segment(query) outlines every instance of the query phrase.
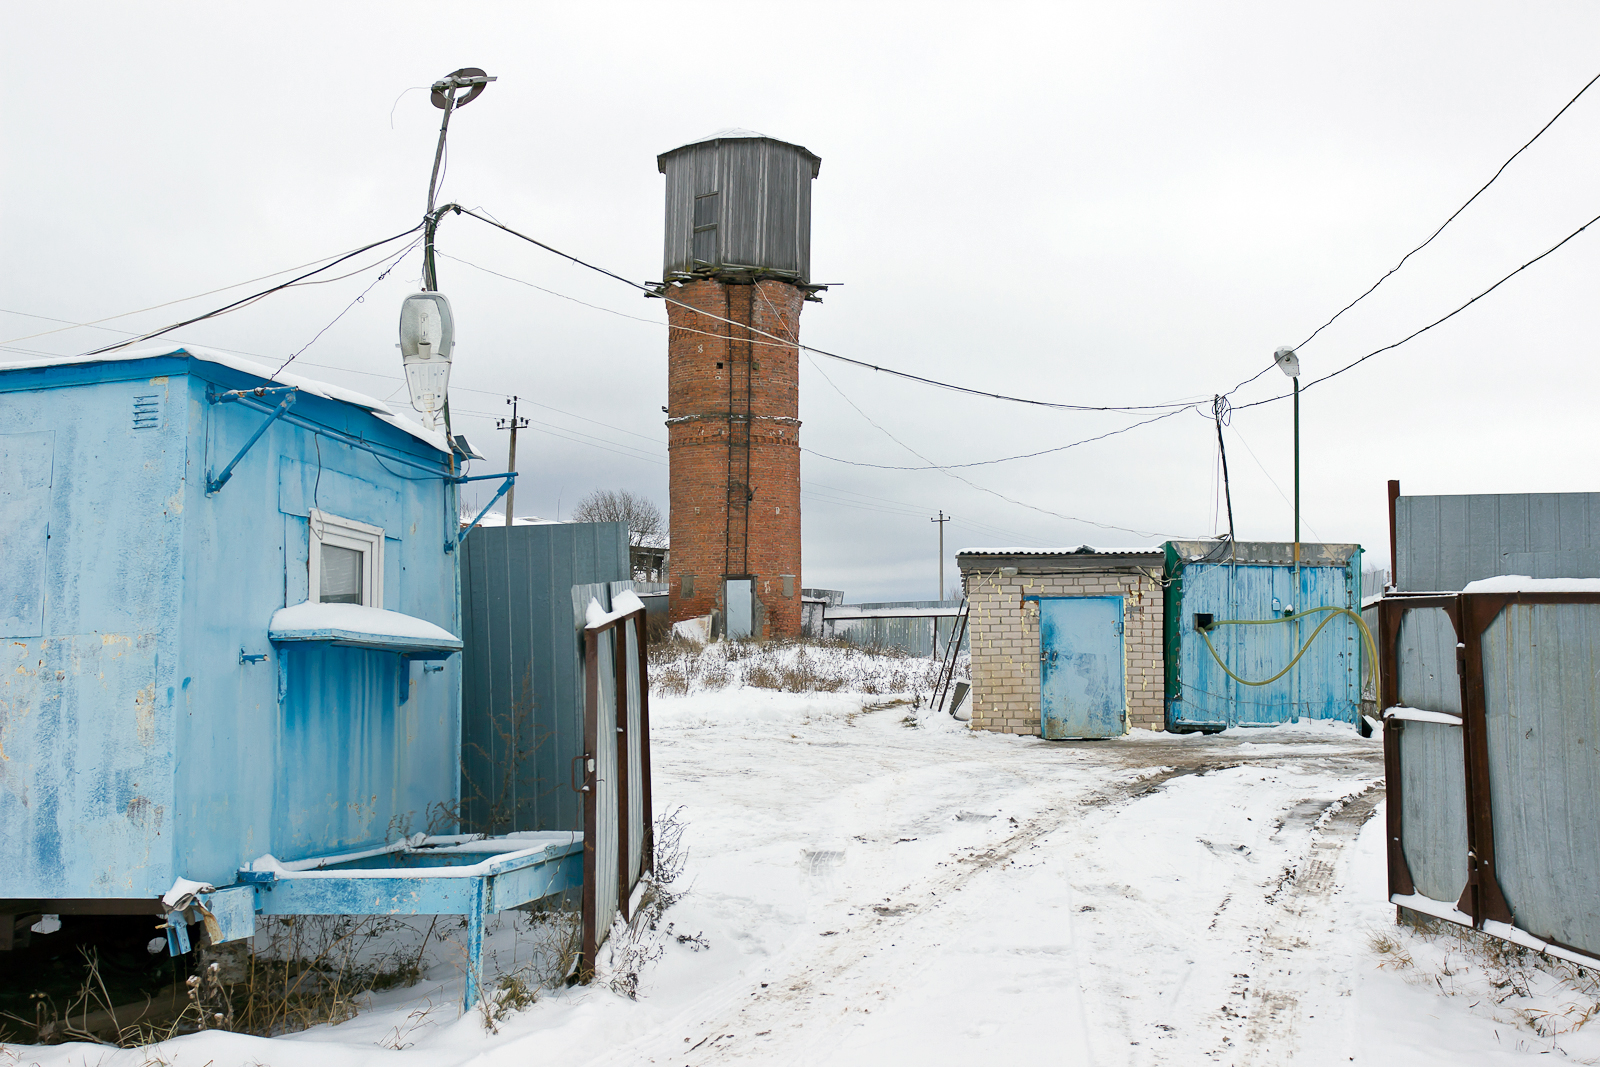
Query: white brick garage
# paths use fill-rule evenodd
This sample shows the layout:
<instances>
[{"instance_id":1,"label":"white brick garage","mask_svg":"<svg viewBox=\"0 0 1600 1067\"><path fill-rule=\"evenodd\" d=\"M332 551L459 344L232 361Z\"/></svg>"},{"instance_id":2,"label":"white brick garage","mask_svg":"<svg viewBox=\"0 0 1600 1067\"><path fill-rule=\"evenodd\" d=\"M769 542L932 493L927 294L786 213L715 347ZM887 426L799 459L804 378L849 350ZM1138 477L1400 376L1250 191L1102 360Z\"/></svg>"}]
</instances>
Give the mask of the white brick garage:
<instances>
[{"instance_id":1,"label":"white brick garage","mask_svg":"<svg viewBox=\"0 0 1600 1067\"><path fill-rule=\"evenodd\" d=\"M1085 547L1057 550L967 549L956 556L968 600L972 687L972 728L1029 735L1041 735L1040 598L1121 597L1127 726L1153 730L1164 730L1163 590L1161 549L1096 549Z\"/></svg>"}]
</instances>

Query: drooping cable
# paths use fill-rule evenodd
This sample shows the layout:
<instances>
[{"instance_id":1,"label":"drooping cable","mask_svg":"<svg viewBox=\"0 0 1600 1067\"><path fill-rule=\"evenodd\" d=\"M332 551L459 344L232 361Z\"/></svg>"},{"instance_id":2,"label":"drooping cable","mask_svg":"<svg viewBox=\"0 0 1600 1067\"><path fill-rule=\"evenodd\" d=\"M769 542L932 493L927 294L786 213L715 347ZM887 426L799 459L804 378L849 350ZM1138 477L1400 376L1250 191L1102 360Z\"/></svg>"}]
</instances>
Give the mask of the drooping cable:
<instances>
[{"instance_id":1,"label":"drooping cable","mask_svg":"<svg viewBox=\"0 0 1600 1067\"><path fill-rule=\"evenodd\" d=\"M421 229L425 223L419 223L406 231L366 245L343 255L324 265L288 281L230 303L224 306L153 331L141 334L126 340L89 351L83 355L98 355L117 350L158 337L174 330L219 316L248 305L267 296L291 287L365 252L400 239Z\"/></svg>"},{"instance_id":2,"label":"drooping cable","mask_svg":"<svg viewBox=\"0 0 1600 1067\"><path fill-rule=\"evenodd\" d=\"M1329 373L1304 384L1299 388L1302 393L1313 386L1337 376L1375 356L1394 349L1427 332L1454 317L1497 289L1520 273L1552 254L1600 221L1600 215L1597 215L1545 251L1519 266L1487 288L1446 314L1397 341L1379 348ZM1236 411L1289 398L1293 393L1287 393L1250 403L1234 405Z\"/></svg>"},{"instance_id":3,"label":"drooping cable","mask_svg":"<svg viewBox=\"0 0 1600 1067\"><path fill-rule=\"evenodd\" d=\"M1142 405L1089 405L1064 403L1012 396L946 382L875 364L804 344L795 343L775 335L674 299L648 286L572 255L470 209L453 204L439 210L451 210L472 217L578 265L594 271L668 303L711 319L738 327L757 335L817 355L907 380L969 395L1059 410L1088 411L1142 411L1192 407L1192 401Z\"/></svg>"},{"instance_id":4,"label":"drooping cable","mask_svg":"<svg viewBox=\"0 0 1600 1067\"><path fill-rule=\"evenodd\" d=\"M1308 343L1340 317L1367 297L1390 277L1402 268L1411 257L1428 246L1460 215L1487 190L1516 159L1544 134L1582 95L1600 79L1600 73L1586 83L1563 107L1522 146L1508 158L1480 188L1459 207L1434 231L1420 244L1406 253L1402 258L1367 289L1315 330L1303 341L1294 348L1299 349Z\"/></svg>"},{"instance_id":5,"label":"drooping cable","mask_svg":"<svg viewBox=\"0 0 1600 1067\"><path fill-rule=\"evenodd\" d=\"M394 257L390 261L387 267L358 295L326 325L298 350L288 357L271 375L268 380L274 380L293 362L308 349L352 309L356 304L364 302L366 296L380 283L413 251L421 241L420 236Z\"/></svg>"}]
</instances>

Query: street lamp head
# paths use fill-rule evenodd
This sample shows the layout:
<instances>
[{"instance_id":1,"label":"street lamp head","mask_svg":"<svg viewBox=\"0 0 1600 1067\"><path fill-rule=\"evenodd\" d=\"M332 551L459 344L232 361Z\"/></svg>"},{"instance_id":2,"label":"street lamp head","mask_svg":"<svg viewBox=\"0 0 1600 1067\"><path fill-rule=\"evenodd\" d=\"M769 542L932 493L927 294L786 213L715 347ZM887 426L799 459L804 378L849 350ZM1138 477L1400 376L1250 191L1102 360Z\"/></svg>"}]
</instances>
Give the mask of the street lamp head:
<instances>
[{"instance_id":1,"label":"street lamp head","mask_svg":"<svg viewBox=\"0 0 1600 1067\"><path fill-rule=\"evenodd\" d=\"M461 68L431 86L431 101L436 108L443 110L463 107L482 94L487 84L498 79L488 75L480 68ZM467 94L459 98L454 98L455 91L463 88L470 89Z\"/></svg>"},{"instance_id":2,"label":"street lamp head","mask_svg":"<svg viewBox=\"0 0 1600 1067\"><path fill-rule=\"evenodd\" d=\"M411 294L403 302L399 325L400 345L405 375L413 407L432 418L445 407L454 340L453 317L448 299L441 293L427 292Z\"/></svg>"},{"instance_id":3,"label":"street lamp head","mask_svg":"<svg viewBox=\"0 0 1600 1067\"><path fill-rule=\"evenodd\" d=\"M1300 366L1297 354L1294 350L1288 347L1280 347L1274 354L1275 361L1280 370L1288 377L1297 379L1300 375Z\"/></svg>"}]
</instances>

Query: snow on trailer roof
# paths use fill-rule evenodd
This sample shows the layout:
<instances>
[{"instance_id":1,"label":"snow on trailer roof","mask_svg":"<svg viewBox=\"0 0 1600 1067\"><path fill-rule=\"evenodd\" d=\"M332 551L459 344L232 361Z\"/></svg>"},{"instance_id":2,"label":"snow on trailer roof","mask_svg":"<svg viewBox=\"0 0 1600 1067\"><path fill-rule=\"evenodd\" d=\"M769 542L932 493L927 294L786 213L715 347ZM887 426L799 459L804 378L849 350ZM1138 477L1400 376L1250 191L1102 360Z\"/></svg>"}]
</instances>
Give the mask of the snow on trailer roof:
<instances>
[{"instance_id":1,"label":"snow on trailer roof","mask_svg":"<svg viewBox=\"0 0 1600 1067\"><path fill-rule=\"evenodd\" d=\"M304 641L321 641L398 650L460 650L463 642L443 628L426 620L394 611L355 604L320 603L307 601L275 611L269 625L268 640L293 642Z\"/></svg>"},{"instance_id":2,"label":"snow on trailer roof","mask_svg":"<svg viewBox=\"0 0 1600 1067\"><path fill-rule=\"evenodd\" d=\"M292 373L274 373L272 368L240 356L199 346L173 345L97 355L75 355L0 363L0 373L16 370L28 370L81 364L126 362L163 356L187 356L196 360L222 366L331 400L347 403L367 411L380 420L447 454L451 451L444 435L400 416L384 402L358 392Z\"/></svg>"}]
</instances>

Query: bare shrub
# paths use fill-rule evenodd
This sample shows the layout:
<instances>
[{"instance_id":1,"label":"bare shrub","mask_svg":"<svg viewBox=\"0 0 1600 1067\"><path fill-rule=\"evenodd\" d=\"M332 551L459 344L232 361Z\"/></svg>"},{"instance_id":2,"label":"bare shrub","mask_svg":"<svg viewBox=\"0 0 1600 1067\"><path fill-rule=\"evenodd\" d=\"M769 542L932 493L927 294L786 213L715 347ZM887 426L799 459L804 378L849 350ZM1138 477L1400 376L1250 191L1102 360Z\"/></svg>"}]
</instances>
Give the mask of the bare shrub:
<instances>
[{"instance_id":1,"label":"bare shrub","mask_svg":"<svg viewBox=\"0 0 1600 1067\"><path fill-rule=\"evenodd\" d=\"M652 870L642 878L638 904L628 922L618 919L609 938L603 971L597 967L597 976L614 992L629 999L638 999L642 974L664 954L669 939L685 945L697 952L711 947L700 931L693 934L676 934L672 923L661 923L666 912L684 893L671 888L686 868L688 856L683 840L686 824L681 820L681 807L663 814L655 820Z\"/></svg>"}]
</instances>

